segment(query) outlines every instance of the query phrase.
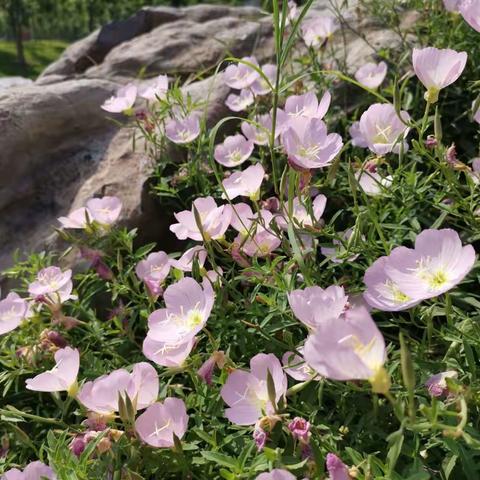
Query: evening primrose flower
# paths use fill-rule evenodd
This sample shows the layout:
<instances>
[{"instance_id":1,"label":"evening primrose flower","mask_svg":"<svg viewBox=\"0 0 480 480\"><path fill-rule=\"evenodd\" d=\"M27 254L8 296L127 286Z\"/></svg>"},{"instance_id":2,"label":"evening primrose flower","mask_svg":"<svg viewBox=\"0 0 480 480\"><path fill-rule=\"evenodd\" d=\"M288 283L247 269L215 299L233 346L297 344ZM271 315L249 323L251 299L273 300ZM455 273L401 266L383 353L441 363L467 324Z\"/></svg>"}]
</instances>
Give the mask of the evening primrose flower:
<instances>
[{"instance_id":1,"label":"evening primrose flower","mask_svg":"<svg viewBox=\"0 0 480 480\"><path fill-rule=\"evenodd\" d=\"M339 27L338 23L335 18L328 16L318 15L303 22L301 26L301 34L305 44L309 47L321 47Z\"/></svg>"},{"instance_id":2,"label":"evening primrose flower","mask_svg":"<svg viewBox=\"0 0 480 480\"><path fill-rule=\"evenodd\" d=\"M254 144L262 146L269 145L273 122L272 112L264 114L258 115L253 119L254 123L245 121L241 123L241 129L246 138L254 143ZM288 117L282 109L278 108L276 117L275 138L276 139L283 133L288 126Z\"/></svg>"},{"instance_id":3,"label":"evening primrose flower","mask_svg":"<svg viewBox=\"0 0 480 480\"><path fill-rule=\"evenodd\" d=\"M249 65L240 62L238 63L229 65L225 70L223 78L225 82L229 87L240 90L250 87L259 77L259 73ZM242 60L258 67L260 67L255 57L244 57Z\"/></svg>"},{"instance_id":4,"label":"evening primrose flower","mask_svg":"<svg viewBox=\"0 0 480 480\"><path fill-rule=\"evenodd\" d=\"M167 397L163 402L157 402L148 407L145 412L138 417L135 423L135 431L143 442L151 446L159 448L171 448L175 446L174 434L179 439L183 438L188 426L188 417L185 404L183 400L171 397Z\"/></svg>"},{"instance_id":5,"label":"evening primrose flower","mask_svg":"<svg viewBox=\"0 0 480 480\"><path fill-rule=\"evenodd\" d=\"M168 287L164 293L164 297L166 308L159 309L153 312L149 317L149 329L147 336L156 341L176 345L184 343L193 338L205 325L211 312L214 302L214 293L209 281L204 282L203 287L192 278L185 278Z\"/></svg>"},{"instance_id":6,"label":"evening primrose flower","mask_svg":"<svg viewBox=\"0 0 480 480\"><path fill-rule=\"evenodd\" d=\"M285 372L291 377L296 380L300 382L304 382L312 379L318 376L316 372L305 362L304 358L298 355L293 352L286 352L282 357L282 362ZM298 350L303 355L303 347L299 347Z\"/></svg>"},{"instance_id":7,"label":"evening primrose flower","mask_svg":"<svg viewBox=\"0 0 480 480\"><path fill-rule=\"evenodd\" d=\"M147 335L143 341L142 350L145 357L159 365L167 367L177 367L183 364L190 354L196 343L196 337L193 337L184 342L180 342L174 343L170 342L156 341ZM156 320L152 320L150 324L153 326L158 323Z\"/></svg>"},{"instance_id":8,"label":"evening primrose flower","mask_svg":"<svg viewBox=\"0 0 480 480\"><path fill-rule=\"evenodd\" d=\"M267 210L263 209L252 217L255 222L255 225L253 221L250 224L248 234L242 230L234 243L241 246L241 251L245 254L251 257L264 257L270 255L273 251L279 247L281 243L281 239L271 230L270 226L274 219L272 213ZM240 224L236 226L240 228Z\"/></svg>"},{"instance_id":9,"label":"evening primrose flower","mask_svg":"<svg viewBox=\"0 0 480 480\"><path fill-rule=\"evenodd\" d=\"M285 105L285 113L289 116L289 120L295 123L295 118L302 117L309 119L315 118L321 120L326 114L329 108L331 101L331 94L327 91L326 91L319 102L315 92L310 92L300 95L292 95L287 98Z\"/></svg>"},{"instance_id":10,"label":"evening primrose flower","mask_svg":"<svg viewBox=\"0 0 480 480\"><path fill-rule=\"evenodd\" d=\"M33 378L26 380L26 388L30 390L45 392L52 392L67 391L70 396L75 396L78 388L77 383L77 377L80 363L79 351L70 347L66 347L57 351L54 356L56 364L52 369L40 374Z\"/></svg>"},{"instance_id":11,"label":"evening primrose flower","mask_svg":"<svg viewBox=\"0 0 480 480\"><path fill-rule=\"evenodd\" d=\"M381 310L396 311L405 309L417 304L423 300L435 297L446 292L462 281L472 268L475 262L475 251L471 245L463 246L457 232L450 229L430 229L422 231L417 237L414 248L398 247L392 250L389 256L380 258L366 271L364 279L367 289L364 295L365 300L372 306Z\"/></svg>"},{"instance_id":12,"label":"evening primrose flower","mask_svg":"<svg viewBox=\"0 0 480 480\"><path fill-rule=\"evenodd\" d=\"M348 467L345 465L339 457L332 453L328 453L326 459L326 464L327 470L329 474L329 480L351 480Z\"/></svg>"},{"instance_id":13,"label":"evening primrose flower","mask_svg":"<svg viewBox=\"0 0 480 480\"><path fill-rule=\"evenodd\" d=\"M282 134L281 141L290 161L297 167L307 170L326 167L331 164L333 160L340 152L343 146L341 136L335 133L328 134L326 125L323 121L316 118L310 119L300 117L290 118L289 126L287 130Z\"/></svg>"},{"instance_id":14,"label":"evening primrose flower","mask_svg":"<svg viewBox=\"0 0 480 480\"><path fill-rule=\"evenodd\" d=\"M377 89L381 85L385 78L387 73L387 64L382 61L377 64L372 62L365 64L357 70L354 76L357 81L361 84L368 88L373 89Z\"/></svg>"},{"instance_id":15,"label":"evening primrose flower","mask_svg":"<svg viewBox=\"0 0 480 480\"><path fill-rule=\"evenodd\" d=\"M168 255L162 251L150 253L145 260L143 260L138 263L135 269L137 277L144 282L152 296L155 297L161 293L162 289L162 285L169 273L171 267Z\"/></svg>"},{"instance_id":16,"label":"evening primrose flower","mask_svg":"<svg viewBox=\"0 0 480 480\"><path fill-rule=\"evenodd\" d=\"M104 110L111 113L128 113L132 108L135 102L137 95L137 87L131 83L129 83L117 91L116 94L111 97L104 102L101 107Z\"/></svg>"},{"instance_id":17,"label":"evening primrose flower","mask_svg":"<svg viewBox=\"0 0 480 480\"><path fill-rule=\"evenodd\" d=\"M18 327L25 319L31 315L30 307L28 302L20 297L17 293L12 292L7 295L7 297L0 301L0 336L11 331Z\"/></svg>"},{"instance_id":18,"label":"evening primrose flower","mask_svg":"<svg viewBox=\"0 0 480 480\"><path fill-rule=\"evenodd\" d=\"M35 298L44 298L54 304L60 304L70 299L77 298L72 295L73 284L71 278L72 274L72 270L70 269L63 271L58 267L54 266L50 266L39 271L34 281L29 284L28 290L30 295Z\"/></svg>"},{"instance_id":19,"label":"evening primrose flower","mask_svg":"<svg viewBox=\"0 0 480 480\"><path fill-rule=\"evenodd\" d=\"M271 88L264 78L260 75L250 87L253 93L258 96L265 95L271 92ZM277 66L273 64L266 64L262 66L262 71L269 81L270 85L274 86L276 78L277 70Z\"/></svg>"},{"instance_id":20,"label":"evening primrose flower","mask_svg":"<svg viewBox=\"0 0 480 480\"><path fill-rule=\"evenodd\" d=\"M223 143L216 146L214 152L214 157L217 162L226 167L234 167L240 165L250 157L254 148L254 142L246 139L242 134L237 134L235 135L226 137Z\"/></svg>"},{"instance_id":21,"label":"evening primrose flower","mask_svg":"<svg viewBox=\"0 0 480 480\"><path fill-rule=\"evenodd\" d=\"M85 383L78 394L77 398L89 411L106 416L112 415L119 410L119 395L123 396L128 395L135 407L137 411L144 409L156 401L158 395L159 385L158 375L154 367L148 363L141 362L134 365L131 373L124 369L119 369L114 371L107 375L103 375L94 380Z\"/></svg>"},{"instance_id":22,"label":"evening primrose flower","mask_svg":"<svg viewBox=\"0 0 480 480\"><path fill-rule=\"evenodd\" d=\"M243 111L247 108L254 103L254 95L250 89L242 89L238 95L233 93L228 95L226 99L225 104L229 109L235 112Z\"/></svg>"},{"instance_id":23,"label":"evening primrose flower","mask_svg":"<svg viewBox=\"0 0 480 480\"><path fill-rule=\"evenodd\" d=\"M296 480L296 478L293 474L286 470L282 469L273 469L272 471L259 474L256 478L256 480Z\"/></svg>"},{"instance_id":24,"label":"evening primrose flower","mask_svg":"<svg viewBox=\"0 0 480 480\"><path fill-rule=\"evenodd\" d=\"M372 385L372 390L376 393L387 393L390 386L388 375L383 366L386 359L385 343L381 333L365 307L356 307L349 315L340 319L330 318L323 320L309 336L304 347L304 359L317 373L326 378L342 381L351 380L368 380Z\"/></svg>"},{"instance_id":25,"label":"evening primrose flower","mask_svg":"<svg viewBox=\"0 0 480 480\"><path fill-rule=\"evenodd\" d=\"M400 111L401 119L399 118L393 105L389 104L377 104L372 105L362 114L359 124L359 134L364 140L370 150L377 155L384 155L390 152L399 154L403 144L403 150L406 151L408 146L405 140L409 130L406 124L410 121L410 117L408 113L404 111Z\"/></svg>"},{"instance_id":26,"label":"evening primrose flower","mask_svg":"<svg viewBox=\"0 0 480 480\"><path fill-rule=\"evenodd\" d=\"M356 120L349 128L349 134L351 138L351 142L353 146L364 148L368 148L368 143L367 141L362 134L360 127L360 122Z\"/></svg>"},{"instance_id":27,"label":"evening primrose flower","mask_svg":"<svg viewBox=\"0 0 480 480\"><path fill-rule=\"evenodd\" d=\"M118 197L112 196L106 196L99 198L93 198L88 200L85 207L82 207L73 211L67 217L59 217L58 220L64 228L73 229L84 229L88 227L88 225L94 222L104 227L110 226L118 220L122 209L122 202Z\"/></svg>"},{"instance_id":28,"label":"evening primrose flower","mask_svg":"<svg viewBox=\"0 0 480 480\"><path fill-rule=\"evenodd\" d=\"M232 213L229 205L217 206L213 197L197 198L193 203L191 212L187 210L173 214L179 223L171 225L170 229L180 240L184 240L188 238L198 241L214 239L213 240L222 238L230 223ZM200 229L195 214L196 209L200 223Z\"/></svg>"},{"instance_id":29,"label":"evening primrose flower","mask_svg":"<svg viewBox=\"0 0 480 480\"><path fill-rule=\"evenodd\" d=\"M366 170L362 170L355 173L355 177L357 180L361 188L367 195L372 196L379 196L385 193L385 189L386 190L391 187L392 183L392 177L390 176L382 177L377 171L373 172Z\"/></svg>"},{"instance_id":30,"label":"evening primrose flower","mask_svg":"<svg viewBox=\"0 0 480 480\"><path fill-rule=\"evenodd\" d=\"M139 90L139 96L152 101L158 98L162 99L166 97L166 94L168 90L168 75L159 75L158 77L152 80L147 81Z\"/></svg>"},{"instance_id":31,"label":"evening primrose flower","mask_svg":"<svg viewBox=\"0 0 480 480\"><path fill-rule=\"evenodd\" d=\"M455 82L461 75L465 67L467 60L467 52L459 52L449 49L437 49L433 47L429 47L421 49L414 49L412 57L414 72L427 90L425 94L425 100L430 103L437 103L440 90Z\"/></svg>"},{"instance_id":32,"label":"evening primrose flower","mask_svg":"<svg viewBox=\"0 0 480 480\"><path fill-rule=\"evenodd\" d=\"M223 181L222 184L226 192L222 197L225 198L227 197L232 200L238 196L246 196L253 200L258 200L261 185L265 176L265 171L261 163L257 163L240 172L235 172Z\"/></svg>"},{"instance_id":33,"label":"evening primrose flower","mask_svg":"<svg viewBox=\"0 0 480 480\"><path fill-rule=\"evenodd\" d=\"M270 372L274 384L276 404L287 392L287 378L278 359L272 354L259 353L250 360L250 371L242 370L235 370L230 374L221 390L221 396L229 407L225 411L226 418L237 425L254 425L262 416L275 414L276 407L270 401L267 385L267 372Z\"/></svg>"},{"instance_id":34,"label":"evening primrose flower","mask_svg":"<svg viewBox=\"0 0 480 480\"><path fill-rule=\"evenodd\" d=\"M312 227L320 221L326 207L327 199L322 193L313 198L312 207L313 218L300 198L296 196L293 200L292 211L291 217L295 224L303 228L308 227ZM284 213L280 216L276 217L277 224L283 229L287 230L289 221L288 210L288 205L284 204Z\"/></svg>"},{"instance_id":35,"label":"evening primrose flower","mask_svg":"<svg viewBox=\"0 0 480 480\"><path fill-rule=\"evenodd\" d=\"M10 469L2 475L1 480L57 480L57 477L54 471L48 466L39 461L35 461L28 464L23 471L16 468Z\"/></svg>"},{"instance_id":36,"label":"evening primrose flower","mask_svg":"<svg viewBox=\"0 0 480 480\"><path fill-rule=\"evenodd\" d=\"M200 135L200 116L198 112L193 112L184 118L172 118L166 122L165 131L167 138L176 144L188 144L195 140Z\"/></svg>"},{"instance_id":37,"label":"evening primrose flower","mask_svg":"<svg viewBox=\"0 0 480 480\"><path fill-rule=\"evenodd\" d=\"M465 0L443 0L443 3L446 10L450 12L459 12L459 10L461 3Z\"/></svg>"},{"instance_id":38,"label":"evening primrose flower","mask_svg":"<svg viewBox=\"0 0 480 480\"><path fill-rule=\"evenodd\" d=\"M472 28L478 32L480 32L480 0L461 0L458 8L460 13L464 19Z\"/></svg>"},{"instance_id":39,"label":"evening primrose flower","mask_svg":"<svg viewBox=\"0 0 480 480\"><path fill-rule=\"evenodd\" d=\"M199 267L203 267L207 257L207 253L206 249L202 246L195 246L185 251L179 259L170 259L170 265L175 268L182 271L187 272L191 272L193 268L194 261L197 260Z\"/></svg>"}]
</instances>

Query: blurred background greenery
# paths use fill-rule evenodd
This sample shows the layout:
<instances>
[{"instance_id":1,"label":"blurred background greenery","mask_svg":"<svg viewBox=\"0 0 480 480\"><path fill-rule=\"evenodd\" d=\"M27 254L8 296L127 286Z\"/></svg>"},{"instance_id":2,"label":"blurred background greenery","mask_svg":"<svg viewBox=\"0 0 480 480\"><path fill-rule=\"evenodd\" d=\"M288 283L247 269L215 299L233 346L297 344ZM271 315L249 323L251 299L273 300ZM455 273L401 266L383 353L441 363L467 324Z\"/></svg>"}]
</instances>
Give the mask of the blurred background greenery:
<instances>
[{"instance_id":1,"label":"blurred background greenery","mask_svg":"<svg viewBox=\"0 0 480 480\"><path fill-rule=\"evenodd\" d=\"M209 0L205 2L197 0L0 0L0 76L23 76L34 78L50 63L56 59L68 44L87 35L100 26L114 20L125 18L144 6L152 5L182 6L202 3L255 4L255 1L241 0Z\"/></svg>"}]
</instances>

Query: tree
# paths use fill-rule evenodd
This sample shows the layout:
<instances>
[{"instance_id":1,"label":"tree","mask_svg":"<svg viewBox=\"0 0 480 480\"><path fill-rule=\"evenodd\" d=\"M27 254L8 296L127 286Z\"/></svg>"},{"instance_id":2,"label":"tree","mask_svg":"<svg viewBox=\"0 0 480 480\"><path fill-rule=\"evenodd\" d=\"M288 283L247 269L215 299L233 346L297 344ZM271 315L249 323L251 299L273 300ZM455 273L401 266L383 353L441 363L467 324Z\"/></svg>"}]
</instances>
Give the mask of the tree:
<instances>
[{"instance_id":1,"label":"tree","mask_svg":"<svg viewBox=\"0 0 480 480\"><path fill-rule=\"evenodd\" d=\"M23 27L26 23L27 17L28 19L27 5L24 0L0 0L0 6L5 12L9 26L12 32L12 35L15 41L17 54L17 60L22 69L26 69L27 65L24 52L23 37Z\"/></svg>"}]
</instances>

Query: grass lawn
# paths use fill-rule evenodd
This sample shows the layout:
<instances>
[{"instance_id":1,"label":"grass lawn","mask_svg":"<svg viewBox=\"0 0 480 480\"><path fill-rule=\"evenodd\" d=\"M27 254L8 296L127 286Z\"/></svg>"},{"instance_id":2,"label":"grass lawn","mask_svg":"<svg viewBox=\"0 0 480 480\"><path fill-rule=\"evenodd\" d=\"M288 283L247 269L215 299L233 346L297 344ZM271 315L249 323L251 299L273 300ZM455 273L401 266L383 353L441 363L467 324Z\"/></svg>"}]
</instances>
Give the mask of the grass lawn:
<instances>
[{"instance_id":1,"label":"grass lawn","mask_svg":"<svg viewBox=\"0 0 480 480\"><path fill-rule=\"evenodd\" d=\"M25 42L25 54L28 65L26 72L17 64L15 43L8 41L0 41L0 77L5 76L22 76L32 78L36 78L44 68L57 59L69 43L59 40L33 40Z\"/></svg>"}]
</instances>

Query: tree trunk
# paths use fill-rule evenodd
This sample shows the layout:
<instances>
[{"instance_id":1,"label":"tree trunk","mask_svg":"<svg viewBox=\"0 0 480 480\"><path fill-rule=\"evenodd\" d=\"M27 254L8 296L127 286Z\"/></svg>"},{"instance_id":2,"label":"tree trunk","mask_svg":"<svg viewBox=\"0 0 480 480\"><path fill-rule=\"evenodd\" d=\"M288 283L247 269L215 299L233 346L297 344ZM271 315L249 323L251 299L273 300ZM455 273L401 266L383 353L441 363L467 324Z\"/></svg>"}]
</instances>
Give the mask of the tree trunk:
<instances>
[{"instance_id":1,"label":"tree trunk","mask_svg":"<svg viewBox=\"0 0 480 480\"><path fill-rule=\"evenodd\" d=\"M24 52L23 35L22 29L23 17L23 10L24 6L22 0L14 0L10 2L8 10L9 21L13 36L16 44L17 60L22 69L26 71L27 64Z\"/></svg>"}]
</instances>

